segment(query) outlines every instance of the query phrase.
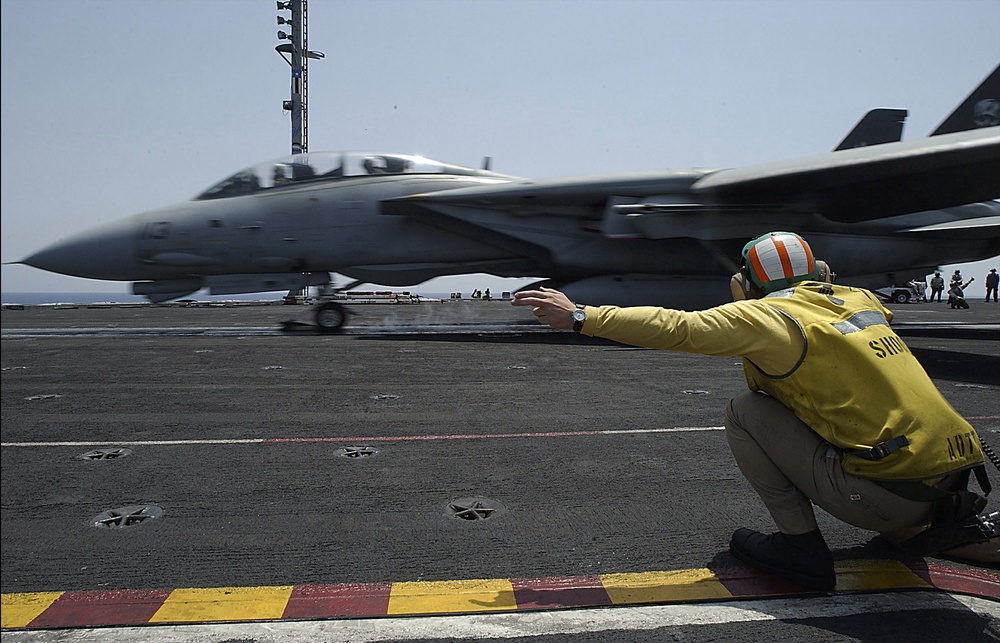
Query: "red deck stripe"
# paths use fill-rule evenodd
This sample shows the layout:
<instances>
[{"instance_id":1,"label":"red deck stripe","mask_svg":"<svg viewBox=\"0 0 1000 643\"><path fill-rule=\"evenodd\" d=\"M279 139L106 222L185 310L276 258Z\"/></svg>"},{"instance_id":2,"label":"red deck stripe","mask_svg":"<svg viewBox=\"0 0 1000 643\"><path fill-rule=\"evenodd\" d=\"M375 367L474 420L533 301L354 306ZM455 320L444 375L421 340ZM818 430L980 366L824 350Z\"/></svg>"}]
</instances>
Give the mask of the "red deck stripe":
<instances>
[{"instance_id":1,"label":"red deck stripe","mask_svg":"<svg viewBox=\"0 0 1000 643\"><path fill-rule=\"evenodd\" d=\"M600 430L591 430L587 431L569 431L518 433L474 434L433 435L345 437L332 438L316 437L290 438L268 438L261 441L261 443L331 442L337 443L358 442L395 442L418 441L482 439L522 438L596 436L608 434L608 431Z\"/></svg>"},{"instance_id":2,"label":"red deck stripe","mask_svg":"<svg viewBox=\"0 0 1000 643\"><path fill-rule=\"evenodd\" d=\"M582 577L556 577L532 579L510 579L518 609L535 610L574 607L609 606L612 602L599 578L591 576Z\"/></svg>"},{"instance_id":3,"label":"red deck stripe","mask_svg":"<svg viewBox=\"0 0 1000 643\"><path fill-rule=\"evenodd\" d=\"M154 589L150 590L119 590L73 591L66 592L30 623L28 627L39 628L120 625L141 625L147 623L170 595L172 590Z\"/></svg>"},{"instance_id":4,"label":"red deck stripe","mask_svg":"<svg viewBox=\"0 0 1000 643\"><path fill-rule=\"evenodd\" d=\"M735 597L770 596L778 595L799 594L810 591L800 586L770 574L763 573L749 566L723 567L718 568L710 566L709 568L723 586Z\"/></svg>"},{"instance_id":5,"label":"red deck stripe","mask_svg":"<svg viewBox=\"0 0 1000 643\"><path fill-rule=\"evenodd\" d=\"M967 594L1000 601L1000 570L994 570L975 567L959 567L943 563L928 563L922 561L907 563L907 565L915 574L933 586L944 591Z\"/></svg>"},{"instance_id":6,"label":"red deck stripe","mask_svg":"<svg viewBox=\"0 0 1000 643\"><path fill-rule=\"evenodd\" d=\"M27 629L147 624L174 590L152 589L148 590L103 590L66 592L28 625ZM387 615L392 582L301 585L293 588L281 618L288 619L330 619L356 617L378 617ZM608 606L611 601L599 578L591 576L510 579L519 610L538 610L571 607ZM914 574L941 591L967 594L1000 601L1000 570L958 566L921 560L905 564ZM731 566L711 569L714 576L736 598L803 594L809 591L747 566Z\"/></svg>"},{"instance_id":7,"label":"red deck stripe","mask_svg":"<svg viewBox=\"0 0 1000 643\"><path fill-rule=\"evenodd\" d=\"M306 585L294 587L284 612L281 618L307 619L349 617L367 617L386 616L392 583L348 583L350 584Z\"/></svg>"}]
</instances>

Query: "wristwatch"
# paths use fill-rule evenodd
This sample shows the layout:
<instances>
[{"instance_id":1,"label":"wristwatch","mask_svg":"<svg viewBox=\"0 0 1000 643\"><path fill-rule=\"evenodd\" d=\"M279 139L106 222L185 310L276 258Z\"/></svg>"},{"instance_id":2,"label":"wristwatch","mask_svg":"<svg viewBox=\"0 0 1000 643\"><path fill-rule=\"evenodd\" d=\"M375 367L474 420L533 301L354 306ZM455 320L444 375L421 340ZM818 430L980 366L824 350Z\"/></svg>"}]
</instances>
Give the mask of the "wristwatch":
<instances>
[{"instance_id":1,"label":"wristwatch","mask_svg":"<svg viewBox=\"0 0 1000 643\"><path fill-rule=\"evenodd\" d=\"M573 322L573 330L578 333L582 331L583 325L586 319L586 312L583 305L578 304L572 314Z\"/></svg>"}]
</instances>

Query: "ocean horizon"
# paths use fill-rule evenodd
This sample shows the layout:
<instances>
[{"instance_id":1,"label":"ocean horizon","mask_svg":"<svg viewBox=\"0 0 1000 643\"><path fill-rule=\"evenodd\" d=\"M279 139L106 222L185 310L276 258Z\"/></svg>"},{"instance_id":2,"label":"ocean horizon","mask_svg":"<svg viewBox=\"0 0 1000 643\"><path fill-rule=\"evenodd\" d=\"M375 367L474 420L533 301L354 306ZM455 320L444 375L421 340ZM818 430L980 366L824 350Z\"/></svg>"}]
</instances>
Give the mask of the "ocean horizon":
<instances>
[{"instance_id":1,"label":"ocean horizon","mask_svg":"<svg viewBox=\"0 0 1000 643\"><path fill-rule=\"evenodd\" d=\"M0 296L0 300L4 304L22 304L31 305L54 304L91 304L114 303L148 303L147 299L143 296L128 293L90 292L2 292ZM254 300L266 301L279 300L286 294L282 293L257 293L249 295L237 295L213 296L196 294L182 299L197 301Z\"/></svg>"},{"instance_id":2,"label":"ocean horizon","mask_svg":"<svg viewBox=\"0 0 1000 643\"><path fill-rule=\"evenodd\" d=\"M90 292L1 292L0 301L3 305L50 305L69 304L78 305L101 304L122 304L149 303L145 297L128 293ZM281 301L288 291L271 292L227 295L212 295L197 293L174 301L214 302L233 301ZM425 298L438 298L447 299L451 297L451 293L419 293L402 289L392 289L393 293L411 292ZM462 293L467 299L472 293Z\"/></svg>"}]
</instances>

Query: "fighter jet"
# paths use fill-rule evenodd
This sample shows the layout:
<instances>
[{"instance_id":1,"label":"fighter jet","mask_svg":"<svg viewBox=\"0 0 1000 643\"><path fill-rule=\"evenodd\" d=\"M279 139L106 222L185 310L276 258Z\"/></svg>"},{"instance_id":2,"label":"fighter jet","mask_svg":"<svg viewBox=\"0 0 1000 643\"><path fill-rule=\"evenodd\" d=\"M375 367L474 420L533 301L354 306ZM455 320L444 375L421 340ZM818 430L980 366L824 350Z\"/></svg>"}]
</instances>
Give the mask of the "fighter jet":
<instances>
[{"instance_id":1,"label":"fighter jet","mask_svg":"<svg viewBox=\"0 0 1000 643\"><path fill-rule=\"evenodd\" d=\"M20 263L62 274L95 279L133 282L133 291L157 303L183 297L206 287L212 295L315 288L331 295L331 272L359 282L408 287L438 276L478 273L507 277L545 277L535 285L557 286L576 301L625 305L648 304L693 309L715 305L729 298L727 277L737 269L734 260L745 241L771 229L802 233L847 284L880 285L924 275L942 264L974 261L1000 254L1000 139L1000 125L986 115L975 130L946 133L914 141L856 146L860 138L849 136L836 151L796 160L730 169L665 170L561 179L531 180L405 154L344 152L299 154L247 168L214 185L191 200L77 234L33 254ZM337 330L345 321L340 304L329 300L317 308L316 322L324 330Z\"/></svg>"}]
</instances>

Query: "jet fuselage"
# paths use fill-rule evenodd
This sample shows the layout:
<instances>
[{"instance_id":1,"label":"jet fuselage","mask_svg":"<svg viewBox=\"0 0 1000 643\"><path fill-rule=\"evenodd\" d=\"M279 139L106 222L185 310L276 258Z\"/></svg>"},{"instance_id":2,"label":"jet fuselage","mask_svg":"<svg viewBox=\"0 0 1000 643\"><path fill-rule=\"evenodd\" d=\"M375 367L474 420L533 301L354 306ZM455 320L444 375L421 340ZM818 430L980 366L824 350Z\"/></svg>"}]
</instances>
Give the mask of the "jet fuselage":
<instances>
[{"instance_id":1,"label":"jet fuselage","mask_svg":"<svg viewBox=\"0 0 1000 643\"><path fill-rule=\"evenodd\" d=\"M181 297L206 287L214 293L255 292L326 284L334 272L365 282L407 287L437 276L484 272L500 276L546 278L566 291L599 303L654 304L696 308L721 303L728 294L726 277L736 269L735 259L747 239L779 228L803 234L845 282L874 286L922 275L942 264L972 261L1000 254L1000 204L994 201L859 221L837 221L805 202L782 205L727 202L697 191L698 181L716 174L711 170L670 171L573 179L534 181L402 155L337 153L298 155L255 166L234 174L190 201L138 215L70 237L30 256L23 263L58 273L94 279L135 282L134 291L158 302ZM985 221L981 230L968 221Z\"/></svg>"}]
</instances>

